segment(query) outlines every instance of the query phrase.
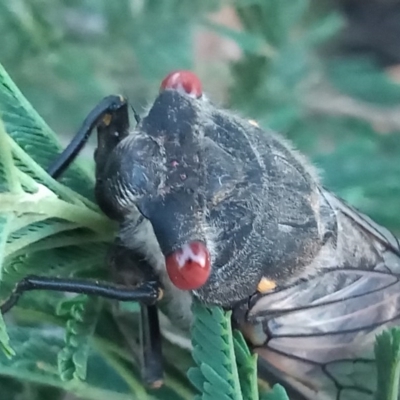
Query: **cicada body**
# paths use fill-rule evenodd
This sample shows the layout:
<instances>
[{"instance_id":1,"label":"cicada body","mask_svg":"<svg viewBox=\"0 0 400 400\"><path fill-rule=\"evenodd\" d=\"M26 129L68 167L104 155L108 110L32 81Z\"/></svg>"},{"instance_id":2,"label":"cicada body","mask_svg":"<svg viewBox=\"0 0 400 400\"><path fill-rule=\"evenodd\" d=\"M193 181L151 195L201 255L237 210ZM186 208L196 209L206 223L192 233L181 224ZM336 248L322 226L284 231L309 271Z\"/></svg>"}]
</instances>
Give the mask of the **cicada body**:
<instances>
[{"instance_id":1,"label":"cicada body","mask_svg":"<svg viewBox=\"0 0 400 400\"><path fill-rule=\"evenodd\" d=\"M385 329L399 324L400 304L399 298L400 250L398 239L389 232L347 205L327 191L320 190L321 199L334 213L336 226L334 234L314 262L314 274L287 287L265 294L257 294L252 298L243 328L258 353L267 363L262 363L261 369L271 374L303 395L299 398L314 399L373 399L376 388L376 369L373 351L376 334Z\"/></svg>"},{"instance_id":2,"label":"cicada body","mask_svg":"<svg viewBox=\"0 0 400 400\"><path fill-rule=\"evenodd\" d=\"M234 321L260 356L261 371L282 382L300 398L346 400L373 397L375 380L365 376L375 369L373 361L373 345L376 333L396 323L400 312L400 244L392 234L343 202L324 188L309 162L299 154L279 135L262 129L255 123L215 106L202 95L201 86L172 75L163 82L162 90L146 115L133 130L112 146L102 146L104 139L99 131L99 145L96 155L96 193L99 204L106 214L120 222L118 244L141 259L162 284L166 293L159 307L174 327L187 332L191 321L190 305L193 297L208 305L217 305L233 310ZM116 276L127 278L130 266L119 265Z\"/></svg>"}]
</instances>

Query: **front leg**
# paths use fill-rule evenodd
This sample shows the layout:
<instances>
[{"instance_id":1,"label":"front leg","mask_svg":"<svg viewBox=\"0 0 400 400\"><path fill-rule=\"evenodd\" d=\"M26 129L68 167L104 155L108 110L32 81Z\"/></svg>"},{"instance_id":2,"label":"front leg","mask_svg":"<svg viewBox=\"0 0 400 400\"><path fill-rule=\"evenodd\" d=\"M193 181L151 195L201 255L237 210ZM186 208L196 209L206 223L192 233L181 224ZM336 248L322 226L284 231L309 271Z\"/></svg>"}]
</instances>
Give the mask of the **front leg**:
<instances>
[{"instance_id":1,"label":"front leg","mask_svg":"<svg viewBox=\"0 0 400 400\"><path fill-rule=\"evenodd\" d=\"M163 381L162 340L157 305L147 305L141 302L140 305L140 354L139 354L142 378L144 382L153 388L157 388L161 386ZM154 272L153 268L148 264L144 257L139 255L134 251L123 246L118 238L111 248L108 257L108 261L114 281L122 284L135 285L143 285L149 282L158 282L158 279ZM123 334L126 335L125 328Z\"/></svg>"},{"instance_id":2,"label":"front leg","mask_svg":"<svg viewBox=\"0 0 400 400\"><path fill-rule=\"evenodd\" d=\"M132 287L111 283L103 283L96 281L72 278L66 278L48 277L31 275L24 278L18 282L10 296L1 304L0 309L1 313L5 314L17 304L20 298L26 291L41 290L46 290L60 292L65 292L78 294L93 295L120 301L136 301L145 304L155 304L162 296L162 291L158 282L146 282L141 285L136 287Z\"/></svg>"}]
</instances>

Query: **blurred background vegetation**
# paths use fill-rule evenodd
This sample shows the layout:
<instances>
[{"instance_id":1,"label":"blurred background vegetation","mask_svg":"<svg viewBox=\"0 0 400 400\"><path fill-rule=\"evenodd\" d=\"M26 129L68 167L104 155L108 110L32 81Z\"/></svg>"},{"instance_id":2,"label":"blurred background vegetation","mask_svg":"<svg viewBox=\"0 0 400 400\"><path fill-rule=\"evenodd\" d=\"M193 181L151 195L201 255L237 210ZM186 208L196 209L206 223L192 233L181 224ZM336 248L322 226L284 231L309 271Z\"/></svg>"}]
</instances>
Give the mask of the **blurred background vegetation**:
<instances>
[{"instance_id":1,"label":"blurred background vegetation","mask_svg":"<svg viewBox=\"0 0 400 400\"><path fill-rule=\"evenodd\" d=\"M400 5L398 0L167 0L121 0L113 2L102 0L14 0L10 2L2 0L0 4L0 61L32 104L66 143L87 113L104 95L123 92L141 112L154 99L161 79L173 69L190 68L199 74L210 97L219 104L236 109L243 115L259 120L262 125L272 127L290 138L300 150L309 155L321 170L326 185L383 224L396 231L400 231L400 214L397 207L400 196L400 113L398 108L400 100ZM86 156L91 157L91 150L86 150Z\"/></svg>"},{"instance_id":2,"label":"blurred background vegetation","mask_svg":"<svg viewBox=\"0 0 400 400\"><path fill-rule=\"evenodd\" d=\"M141 113L155 97L162 78L173 69L192 69L201 77L206 92L217 104L237 110L241 115L258 120L263 126L275 129L293 141L297 148L309 156L320 170L324 184L380 223L400 234L400 40L400 2L396 0L133 0L109 1L105 0L0 0L0 61L34 107L66 143L89 111L103 96L114 93L124 93ZM84 156L92 160L91 148L85 151ZM10 388L15 384L7 381Z\"/></svg>"}]
</instances>

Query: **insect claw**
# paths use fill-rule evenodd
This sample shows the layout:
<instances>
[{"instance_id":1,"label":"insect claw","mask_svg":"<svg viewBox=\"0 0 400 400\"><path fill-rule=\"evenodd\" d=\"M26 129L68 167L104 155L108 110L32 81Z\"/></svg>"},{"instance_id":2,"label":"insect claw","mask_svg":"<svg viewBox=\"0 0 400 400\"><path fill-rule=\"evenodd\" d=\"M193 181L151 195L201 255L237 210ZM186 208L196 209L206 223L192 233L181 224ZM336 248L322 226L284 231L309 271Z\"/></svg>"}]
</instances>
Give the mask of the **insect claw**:
<instances>
[{"instance_id":1,"label":"insect claw","mask_svg":"<svg viewBox=\"0 0 400 400\"><path fill-rule=\"evenodd\" d=\"M163 298L164 294L164 292L162 288L158 288L158 292L157 301L159 301Z\"/></svg>"},{"instance_id":2,"label":"insect claw","mask_svg":"<svg viewBox=\"0 0 400 400\"><path fill-rule=\"evenodd\" d=\"M164 382L162 381L164 380L159 380L155 381L150 384L150 388L153 389L158 389L162 387Z\"/></svg>"}]
</instances>

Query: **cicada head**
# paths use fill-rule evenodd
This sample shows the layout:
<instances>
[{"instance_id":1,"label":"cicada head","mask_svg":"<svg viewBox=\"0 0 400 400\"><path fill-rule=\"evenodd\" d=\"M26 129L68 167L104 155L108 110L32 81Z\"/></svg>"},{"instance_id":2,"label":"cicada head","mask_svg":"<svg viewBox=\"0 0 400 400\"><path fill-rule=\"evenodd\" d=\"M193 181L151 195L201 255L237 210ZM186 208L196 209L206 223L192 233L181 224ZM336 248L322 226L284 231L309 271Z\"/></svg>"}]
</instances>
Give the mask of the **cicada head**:
<instances>
[{"instance_id":1,"label":"cicada head","mask_svg":"<svg viewBox=\"0 0 400 400\"><path fill-rule=\"evenodd\" d=\"M96 190L100 205L105 213L121 221L126 245L132 247L138 238L135 232L140 217L151 223L152 231L143 242L152 243L145 252L150 255L158 245L169 278L176 287L183 290L190 290L204 302L229 306L246 298L257 290L257 286L264 275L283 280L289 269L308 262L301 257L312 257L320 243L315 244L315 238L320 239L311 197L315 184L300 162L291 156L291 152L271 135L261 129L253 122L216 107L203 96L198 82L172 74L163 83L160 93L146 115L131 133L112 150L97 179Z\"/></svg>"}]
</instances>

